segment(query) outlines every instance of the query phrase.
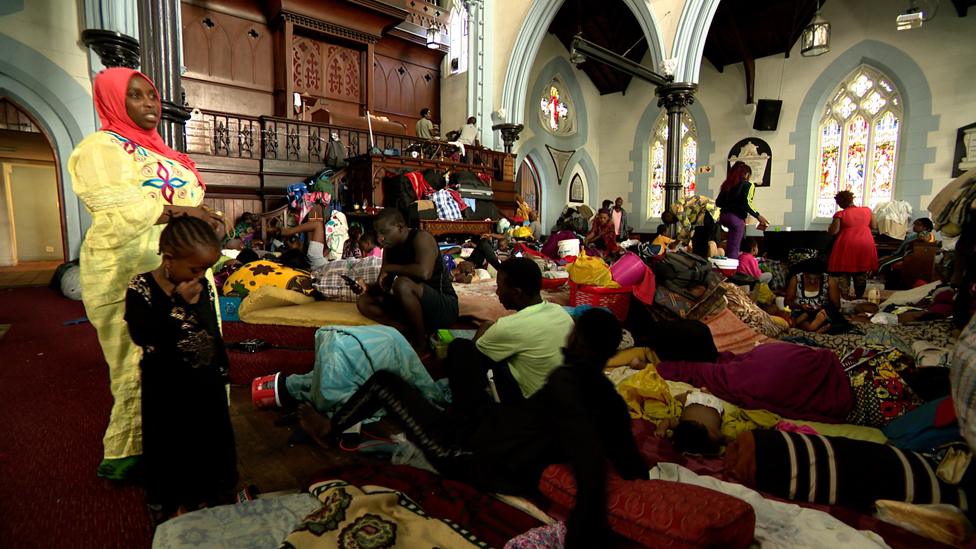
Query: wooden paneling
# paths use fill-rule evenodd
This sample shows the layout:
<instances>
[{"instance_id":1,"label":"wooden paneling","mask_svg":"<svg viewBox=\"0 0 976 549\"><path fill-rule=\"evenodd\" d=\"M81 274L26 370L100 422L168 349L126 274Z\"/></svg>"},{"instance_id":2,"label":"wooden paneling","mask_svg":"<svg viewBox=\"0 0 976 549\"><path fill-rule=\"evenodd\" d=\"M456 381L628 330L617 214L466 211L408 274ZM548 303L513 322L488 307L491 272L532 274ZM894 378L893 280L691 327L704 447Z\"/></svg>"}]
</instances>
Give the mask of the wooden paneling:
<instances>
[{"instance_id":1,"label":"wooden paneling","mask_svg":"<svg viewBox=\"0 0 976 549\"><path fill-rule=\"evenodd\" d=\"M224 195L208 192L204 200L204 204L212 210L220 211L224 213L224 218L230 220L233 224L244 213L262 213L264 208L263 201L257 196L250 197L245 195Z\"/></svg>"},{"instance_id":2,"label":"wooden paneling","mask_svg":"<svg viewBox=\"0 0 976 549\"><path fill-rule=\"evenodd\" d=\"M271 114L273 83L273 36L269 26L245 17L254 18L252 13L244 13L244 17L205 8L185 1L182 5L183 61L187 69L183 77L188 101L193 107L250 114Z\"/></svg>"},{"instance_id":3,"label":"wooden paneling","mask_svg":"<svg viewBox=\"0 0 976 549\"><path fill-rule=\"evenodd\" d=\"M390 57L377 53L374 58L374 107L376 112L401 121L411 128L419 118L419 111L426 107L431 109L435 123L438 121L440 89L439 85L440 71L404 60Z\"/></svg>"}]
</instances>

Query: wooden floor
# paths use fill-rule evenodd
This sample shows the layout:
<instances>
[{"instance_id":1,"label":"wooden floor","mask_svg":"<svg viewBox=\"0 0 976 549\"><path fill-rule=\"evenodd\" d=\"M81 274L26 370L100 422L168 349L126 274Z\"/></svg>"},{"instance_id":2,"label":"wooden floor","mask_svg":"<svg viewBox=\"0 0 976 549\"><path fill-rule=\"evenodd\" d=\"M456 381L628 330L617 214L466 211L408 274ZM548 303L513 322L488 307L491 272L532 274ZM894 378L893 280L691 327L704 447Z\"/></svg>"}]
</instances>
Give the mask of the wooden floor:
<instances>
[{"instance_id":1,"label":"wooden floor","mask_svg":"<svg viewBox=\"0 0 976 549\"><path fill-rule=\"evenodd\" d=\"M46 286L50 281L56 269L62 263L59 261L38 261L36 262L21 262L15 266L4 266L0 267L0 288L6 288L36 286Z\"/></svg>"},{"instance_id":2,"label":"wooden floor","mask_svg":"<svg viewBox=\"0 0 976 549\"><path fill-rule=\"evenodd\" d=\"M299 427L297 423L289 426L276 426L275 422L285 414L281 411L256 409L251 401L250 387L232 386L230 390L230 412L236 440L241 488L254 485L260 494L288 491L295 492L306 489L315 473L324 469L369 459L360 455L335 449L325 449L310 443L305 443L289 446L289 439Z\"/></svg>"}]
</instances>

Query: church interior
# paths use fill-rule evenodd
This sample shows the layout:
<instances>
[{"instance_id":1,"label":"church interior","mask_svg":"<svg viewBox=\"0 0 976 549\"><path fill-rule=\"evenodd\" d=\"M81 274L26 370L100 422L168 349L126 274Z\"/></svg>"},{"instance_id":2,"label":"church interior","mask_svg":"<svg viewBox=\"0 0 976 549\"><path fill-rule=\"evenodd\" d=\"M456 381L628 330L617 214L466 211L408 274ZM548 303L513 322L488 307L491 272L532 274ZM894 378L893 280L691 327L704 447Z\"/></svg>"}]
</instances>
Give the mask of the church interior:
<instances>
[{"instance_id":1,"label":"church interior","mask_svg":"<svg viewBox=\"0 0 976 549\"><path fill-rule=\"evenodd\" d=\"M974 0L5 0L0 7L0 420L0 544L21 547L750 547L974 547L976 409L976 75Z\"/></svg>"}]
</instances>

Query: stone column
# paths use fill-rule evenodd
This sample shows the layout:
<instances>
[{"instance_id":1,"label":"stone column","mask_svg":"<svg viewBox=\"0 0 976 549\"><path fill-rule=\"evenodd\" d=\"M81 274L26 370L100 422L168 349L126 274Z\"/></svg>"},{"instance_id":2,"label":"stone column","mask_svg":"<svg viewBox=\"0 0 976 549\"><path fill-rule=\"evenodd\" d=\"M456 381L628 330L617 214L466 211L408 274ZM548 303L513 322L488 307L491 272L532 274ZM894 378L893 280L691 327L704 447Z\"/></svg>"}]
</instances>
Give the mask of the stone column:
<instances>
[{"instance_id":1,"label":"stone column","mask_svg":"<svg viewBox=\"0 0 976 549\"><path fill-rule=\"evenodd\" d=\"M670 211L671 205L679 200L682 192L680 150L681 130L681 115L694 100L693 96L697 88L697 84L680 82L676 83L672 82L656 88L656 93L659 97L658 106L667 108L668 134L666 150L665 198L664 211Z\"/></svg>"},{"instance_id":2,"label":"stone column","mask_svg":"<svg viewBox=\"0 0 976 549\"><path fill-rule=\"evenodd\" d=\"M82 42L92 50L91 61L92 77L104 68L119 66L137 69L140 62L139 29L138 12L134 3L114 0L84 0L83 6L84 12L85 29L82 33Z\"/></svg>"},{"instance_id":3,"label":"stone column","mask_svg":"<svg viewBox=\"0 0 976 549\"><path fill-rule=\"evenodd\" d=\"M173 148L180 151L185 151L185 124L191 115L184 107L184 95L181 83L182 53L180 0L140 0L138 5L140 33L142 37L142 72L151 78L159 91L162 110L158 131L165 141Z\"/></svg>"}]
</instances>

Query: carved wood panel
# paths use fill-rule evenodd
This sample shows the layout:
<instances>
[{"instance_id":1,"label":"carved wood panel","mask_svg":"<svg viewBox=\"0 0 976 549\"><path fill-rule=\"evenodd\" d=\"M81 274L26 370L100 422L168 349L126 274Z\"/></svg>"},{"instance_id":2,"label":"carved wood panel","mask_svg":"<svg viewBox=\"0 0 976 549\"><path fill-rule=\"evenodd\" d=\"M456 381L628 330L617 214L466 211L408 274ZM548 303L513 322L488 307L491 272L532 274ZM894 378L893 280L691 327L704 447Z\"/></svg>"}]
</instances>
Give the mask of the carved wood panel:
<instances>
[{"instance_id":1,"label":"carved wood panel","mask_svg":"<svg viewBox=\"0 0 976 549\"><path fill-rule=\"evenodd\" d=\"M293 84L295 91L307 96L329 99L359 104L362 100L361 72L362 54L357 50L300 36L295 36L292 43L291 60L293 71Z\"/></svg>"},{"instance_id":2,"label":"carved wood panel","mask_svg":"<svg viewBox=\"0 0 976 549\"><path fill-rule=\"evenodd\" d=\"M273 83L273 48L271 30L264 24L227 14L205 9L192 4L183 3L181 7L184 63L187 68L185 78L208 81L270 91Z\"/></svg>"}]
</instances>

